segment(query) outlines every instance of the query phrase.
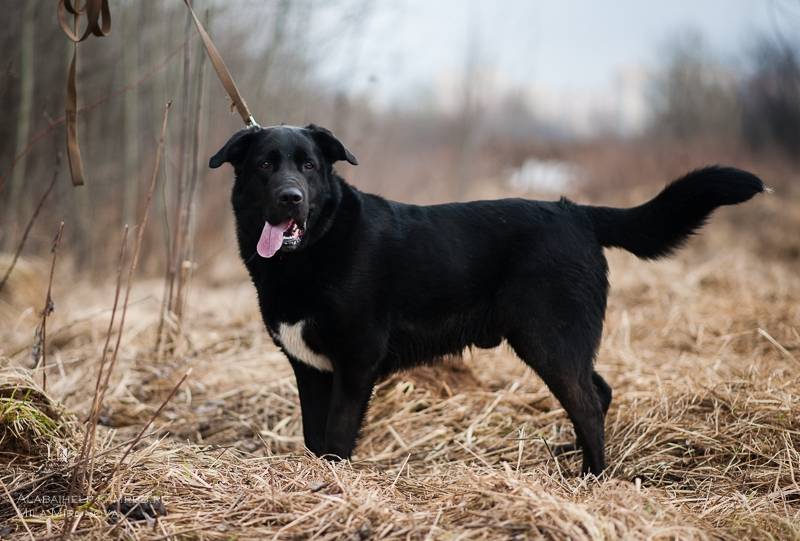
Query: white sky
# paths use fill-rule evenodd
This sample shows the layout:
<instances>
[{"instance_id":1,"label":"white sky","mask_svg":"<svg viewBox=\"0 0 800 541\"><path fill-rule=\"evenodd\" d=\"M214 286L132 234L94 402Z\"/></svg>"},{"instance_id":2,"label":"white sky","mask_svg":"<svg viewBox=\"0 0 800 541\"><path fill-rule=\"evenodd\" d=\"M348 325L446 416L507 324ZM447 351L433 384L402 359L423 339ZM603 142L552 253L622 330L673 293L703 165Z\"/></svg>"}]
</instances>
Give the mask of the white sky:
<instances>
[{"instance_id":1,"label":"white sky","mask_svg":"<svg viewBox=\"0 0 800 541\"><path fill-rule=\"evenodd\" d=\"M480 0L373 0L373 10L363 26L341 41L354 40L336 48L327 64L332 81L348 80L349 91L369 90L378 103L389 104L401 100L415 90L440 85L443 80L454 78L464 64L465 51L471 27L476 29L484 59L502 85L543 90L552 94L570 93L607 92L621 70L658 64L659 52L666 40L683 29L692 28L700 30L713 50L732 61L740 58L760 32L774 32L776 23L786 35L800 34L800 1L796 0ZM350 70L350 77L342 78L340 69ZM352 70L354 54L357 58L355 75Z\"/></svg>"}]
</instances>

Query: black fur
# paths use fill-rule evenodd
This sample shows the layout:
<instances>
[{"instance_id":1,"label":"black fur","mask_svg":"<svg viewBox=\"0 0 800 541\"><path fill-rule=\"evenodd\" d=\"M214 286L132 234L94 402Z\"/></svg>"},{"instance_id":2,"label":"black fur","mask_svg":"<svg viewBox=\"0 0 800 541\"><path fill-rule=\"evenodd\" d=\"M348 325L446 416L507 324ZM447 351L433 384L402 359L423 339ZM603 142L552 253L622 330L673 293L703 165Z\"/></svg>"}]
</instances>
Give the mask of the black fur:
<instances>
[{"instance_id":1,"label":"black fur","mask_svg":"<svg viewBox=\"0 0 800 541\"><path fill-rule=\"evenodd\" d=\"M623 248L642 258L655 259L670 255L703 226L714 209L720 206L737 204L746 201L764 190L763 182L751 173L728 167L715 166L694 171L670 184L652 200L642 205L628 209L601 207L585 207L589 213L599 242L602 246Z\"/></svg>"},{"instance_id":2,"label":"black fur","mask_svg":"<svg viewBox=\"0 0 800 541\"><path fill-rule=\"evenodd\" d=\"M231 161L236 174L232 197L240 253L255 284L265 325L294 367L301 404L305 443L314 454L350 457L375 383L392 372L463 351L467 347L493 348L505 339L524 362L534 369L560 401L572 422L583 454L583 472L601 473L604 468L604 419L611 400L611 388L592 367L600 341L608 291L607 266L602 246L619 246L647 259L669 254L697 230L717 206L742 202L764 189L757 177L735 169L714 167L696 171L666 187L652 202L630 209L583 206L568 201L548 202L514 199L421 206L398 203L354 189L331 169L336 160L357 160L329 131L312 125L305 128L275 127L240 131L210 161L211 168ZM274 224L290 218L307 224L302 241L294 250L282 249L269 260L254 254L265 219ZM320 371L294 358L279 340L280 324L290 324L305 321L301 337L309 349L328 358L333 372ZM283 208L274 201L275 194L287 185L301 189L307 209Z\"/></svg>"}]
</instances>

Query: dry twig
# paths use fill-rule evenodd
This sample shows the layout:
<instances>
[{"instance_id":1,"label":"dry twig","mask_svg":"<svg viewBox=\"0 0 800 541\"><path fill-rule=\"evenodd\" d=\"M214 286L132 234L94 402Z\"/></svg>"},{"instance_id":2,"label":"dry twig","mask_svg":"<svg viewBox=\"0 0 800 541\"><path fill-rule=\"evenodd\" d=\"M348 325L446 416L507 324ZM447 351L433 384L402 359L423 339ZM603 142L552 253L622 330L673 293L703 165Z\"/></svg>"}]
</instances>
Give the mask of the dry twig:
<instances>
[{"instance_id":1,"label":"dry twig","mask_svg":"<svg viewBox=\"0 0 800 541\"><path fill-rule=\"evenodd\" d=\"M2 291L10 276L24 247L30 232L43 207L46 200L50 194L54 187L59 174L61 154L57 152L55 168L50 183L40 198L34 211L25 228L18 244L11 262L0 281L0 291Z\"/></svg>"}]
</instances>

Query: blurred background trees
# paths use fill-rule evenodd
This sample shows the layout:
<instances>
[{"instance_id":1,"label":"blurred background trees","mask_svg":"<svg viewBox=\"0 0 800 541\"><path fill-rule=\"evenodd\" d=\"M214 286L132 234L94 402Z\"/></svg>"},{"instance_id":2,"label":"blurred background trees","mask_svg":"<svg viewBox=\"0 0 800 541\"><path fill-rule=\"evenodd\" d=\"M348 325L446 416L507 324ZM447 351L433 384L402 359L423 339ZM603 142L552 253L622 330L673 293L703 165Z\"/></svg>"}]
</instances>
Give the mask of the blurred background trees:
<instances>
[{"instance_id":1,"label":"blurred background trees","mask_svg":"<svg viewBox=\"0 0 800 541\"><path fill-rule=\"evenodd\" d=\"M762 152L776 151L782 153L788 160L797 161L800 157L800 48L785 42L764 38L758 42L750 57L750 73L745 79L741 89L743 120L742 130L745 140L752 149Z\"/></svg>"},{"instance_id":2,"label":"blurred background trees","mask_svg":"<svg viewBox=\"0 0 800 541\"><path fill-rule=\"evenodd\" d=\"M739 137L742 120L737 77L737 73L717 60L700 33L696 31L687 31L676 36L665 45L663 51L663 66L658 67L652 82L652 112L651 129L664 137L681 140L721 138L727 143L735 142Z\"/></svg>"},{"instance_id":3,"label":"blurred background trees","mask_svg":"<svg viewBox=\"0 0 800 541\"><path fill-rule=\"evenodd\" d=\"M360 158L360 167L340 166L345 176L358 187L415 203L516 195L555 197L560 193L599 198L616 188L664 181L686 169L717 161L757 168L773 184L796 185L794 169L800 150L800 46L785 35L772 31L757 33L733 55L723 56L699 32L684 28L673 34L650 65L621 77L619 91L606 102L639 101L635 123L612 111L596 109L585 98L562 95L548 101L523 82L505 80L488 45L495 39L515 40L523 48L536 29L525 27L525 35L497 36L477 16L465 30L461 63L452 73L441 73L452 96L443 101L439 82L422 81L397 100L377 99L381 79L370 71L365 28L375 17L390 20L403 4L384 4L369 0L282 0L227 2L195 0L195 9L205 21L260 124L316 122L334 129ZM89 180L87 187L72 188L62 164L62 176L33 232L27 251L41 254L59 220L66 219L65 243L79 268L96 274L112 264L122 224L134 222L149 178L162 108L166 100L174 103L155 207L155 223L147 237L143 267L150 272L180 272L185 259L202 268L221 256L231 258L230 170L207 170L207 158L241 125L209 65L182 3L112 0L113 35L79 44L80 137ZM57 27L53 2L3 0L8 20L0 37L4 58L0 103L5 114L0 126L0 248L12 251L40 195L44 192L64 143L63 106L70 45ZM535 83L536 65L514 67ZM184 246L174 244L176 227L189 232Z\"/></svg>"}]
</instances>

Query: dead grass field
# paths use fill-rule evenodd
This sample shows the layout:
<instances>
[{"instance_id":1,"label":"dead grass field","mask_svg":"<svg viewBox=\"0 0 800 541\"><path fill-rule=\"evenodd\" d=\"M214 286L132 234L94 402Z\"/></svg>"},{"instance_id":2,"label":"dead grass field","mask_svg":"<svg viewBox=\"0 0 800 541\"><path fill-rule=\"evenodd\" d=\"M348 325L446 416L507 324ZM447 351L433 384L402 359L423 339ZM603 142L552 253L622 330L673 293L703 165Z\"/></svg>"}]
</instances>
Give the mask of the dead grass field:
<instances>
[{"instance_id":1,"label":"dead grass field","mask_svg":"<svg viewBox=\"0 0 800 541\"><path fill-rule=\"evenodd\" d=\"M78 496L98 497L90 506L81 500L74 537L96 539L248 539L800 539L800 260L795 252L800 234L797 218L788 217L786 202L776 197L750 203L752 210L723 209L689 248L672 260L646 264L625 253L610 252L612 291L598 368L615 390L606 428L609 469L602 479L578 477L579 456L552 457L547 447L573 438L569 422L544 385L505 348L466 352L463 361L448 360L449 369L421 369L393 377L378 388L353 462L333 464L306 455L302 449L299 407L290 368L264 332L251 287L239 268L193 284L189 310L176 351L159 359L153 351L161 291L160 281L139 281L134 288L118 362L101 413L92 477ZM33 265L18 273L16 284L0 304L1 337L0 418L0 537L23 539L61 535L70 475L90 404L113 297L113 284L99 286L56 273L56 309L48 325L48 394L19 391L41 384L41 371L27 371L33 334L45 288ZM114 520L106 505L124 498L160 498L167 512L157 520ZM190 367L191 374L119 468L114 468L131 441Z\"/></svg>"}]
</instances>

